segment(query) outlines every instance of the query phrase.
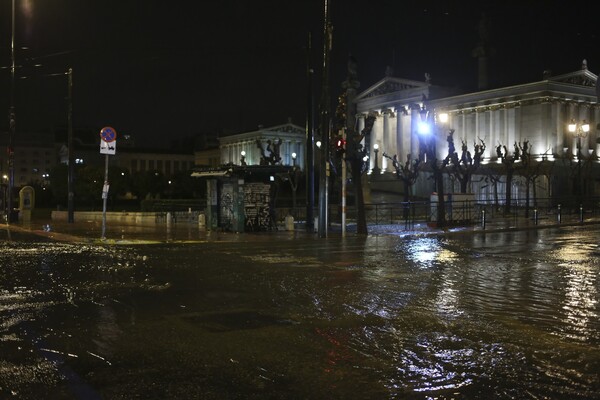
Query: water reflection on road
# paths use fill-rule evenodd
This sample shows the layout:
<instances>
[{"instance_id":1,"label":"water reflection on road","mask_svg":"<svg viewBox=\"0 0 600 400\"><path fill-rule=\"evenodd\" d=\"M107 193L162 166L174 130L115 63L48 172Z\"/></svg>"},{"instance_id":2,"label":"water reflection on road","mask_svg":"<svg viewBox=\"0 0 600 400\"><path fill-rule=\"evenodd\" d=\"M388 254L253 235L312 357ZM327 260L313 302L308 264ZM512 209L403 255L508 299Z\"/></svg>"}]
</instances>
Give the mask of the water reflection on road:
<instances>
[{"instance_id":1,"label":"water reflection on road","mask_svg":"<svg viewBox=\"0 0 600 400\"><path fill-rule=\"evenodd\" d=\"M120 247L76 246L72 244L4 242L0 258L3 274L0 280L0 345L6 355L0 362L0 398L39 398L49 394L58 398L325 398L402 398L428 399L549 398L600 399L600 346L598 230L572 229L429 237L380 236L291 240Z\"/></svg>"}]
</instances>

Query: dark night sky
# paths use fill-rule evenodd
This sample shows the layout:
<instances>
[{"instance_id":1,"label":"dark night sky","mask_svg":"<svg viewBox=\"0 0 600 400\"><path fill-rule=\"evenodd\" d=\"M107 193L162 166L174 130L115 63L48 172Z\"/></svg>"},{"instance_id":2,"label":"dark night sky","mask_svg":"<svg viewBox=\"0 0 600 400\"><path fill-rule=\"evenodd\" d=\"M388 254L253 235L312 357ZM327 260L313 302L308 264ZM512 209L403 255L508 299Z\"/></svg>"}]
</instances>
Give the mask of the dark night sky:
<instances>
[{"instance_id":1,"label":"dark night sky","mask_svg":"<svg viewBox=\"0 0 600 400\"><path fill-rule=\"evenodd\" d=\"M137 143L160 145L167 144L174 138L217 131L236 132L283 123L290 117L299 125L304 126L306 99L306 47L308 32L313 32L313 55L318 78L320 74L322 47L323 5L322 0L231 0L188 2L170 2L153 0L17 0L16 42L18 47L17 64L16 102L18 130L46 130L66 123L66 77L44 75L74 69L74 124L96 130L110 124L121 134L133 134ZM483 11L491 22L490 38L495 51L491 60L490 85L497 86L540 80L545 69L561 74L578 69L585 57L592 72L600 73L599 16L591 10L589 1L467 1L331 0L331 18L334 29L334 46L331 62L331 96L334 100L341 90L340 83L345 78L347 57L350 53L358 60L361 91L381 79L387 65L393 65L396 76L421 80L428 71L436 84L469 88L476 86L476 60L470 55L478 40L478 22ZM10 0L0 0L0 66L10 66ZM0 72L0 109L8 110L10 71L3 68ZM320 83L315 83L315 99L319 98ZM8 124L0 121L0 130L5 131Z\"/></svg>"}]
</instances>

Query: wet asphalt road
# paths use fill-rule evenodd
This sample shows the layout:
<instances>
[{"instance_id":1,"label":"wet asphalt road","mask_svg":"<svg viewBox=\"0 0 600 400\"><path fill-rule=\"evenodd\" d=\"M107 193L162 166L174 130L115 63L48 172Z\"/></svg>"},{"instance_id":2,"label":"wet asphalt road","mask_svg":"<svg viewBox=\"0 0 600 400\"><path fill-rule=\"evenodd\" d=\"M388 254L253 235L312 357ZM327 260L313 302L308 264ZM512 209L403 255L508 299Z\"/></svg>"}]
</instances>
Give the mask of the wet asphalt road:
<instances>
[{"instance_id":1,"label":"wet asphalt road","mask_svg":"<svg viewBox=\"0 0 600 400\"><path fill-rule=\"evenodd\" d=\"M25 234L0 232L0 348L0 398L31 399L355 399L506 399L539 398L600 399L600 262L596 228L570 227L517 232L423 237L376 236L321 239L310 237L242 235L238 241L120 246L56 242Z\"/></svg>"}]
</instances>

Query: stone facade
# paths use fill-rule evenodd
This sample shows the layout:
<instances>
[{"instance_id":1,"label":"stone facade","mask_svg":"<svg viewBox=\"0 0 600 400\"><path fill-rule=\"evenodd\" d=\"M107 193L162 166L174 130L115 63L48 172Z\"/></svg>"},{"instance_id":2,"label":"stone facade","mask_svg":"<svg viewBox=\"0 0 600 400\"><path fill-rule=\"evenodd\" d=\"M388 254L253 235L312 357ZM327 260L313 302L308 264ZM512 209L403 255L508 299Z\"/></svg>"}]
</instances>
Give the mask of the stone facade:
<instances>
[{"instance_id":1,"label":"stone facade","mask_svg":"<svg viewBox=\"0 0 600 400\"><path fill-rule=\"evenodd\" d=\"M398 159L404 160L408 154L418 155L420 138L417 127L426 111L433 125L432 132L438 158L443 159L448 152L447 135L449 129L455 129L454 140L458 147L463 139L472 152L474 143L486 142L486 149L483 155L483 163L497 162L496 146L503 145L512 151L515 142L529 141L532 156L538 160L554 160L558 158L572 158L577 152L577 137L568 131L567 126L571 120L589 122L591 128L586 137L580 138L581 155L588 160L597 160L600 155L599 132L597 128L600 118L600 107L595 89L597 76L588 70L585 60L580 70L559 76L545 76L541 81L514 86L465 94L454 94L449 90L434 86L429 81L419 82L387 77L356 97L359 130L364 126L364 116L375 115L376 119L368 141L371 163L369 174L373 172L375 152L374 145L379 144L378 165L384 175L392 172L393 168L383 154L398 155ZM441 122L439 116L443 113L448 116L447 122ZM470 187L475 194L480 188Z\"/></svg>"},{"instance_id":2,"label":"stone facade","mask_svg":"<svg viewBox=\"0 0 600 400\"><path fill-rule=\"evenodd\" d=\"M261 161L261 150L256 143L259 141L264 152L268 153L267 147L269 142L273 143L280 140L279 153L281 158L280 165L292 166L295 161L291 158L294 152L296 155L296 165L303 170L305 163L306 134L305 129L291 123L280 125L268 128L259 127L259 130L227 136L219 138L220 146L220 158L223 165L230 163L236 165L242 165L242 151L245 151L244 162L248 165L260 165Z\"/></svg>"}]
</instances>

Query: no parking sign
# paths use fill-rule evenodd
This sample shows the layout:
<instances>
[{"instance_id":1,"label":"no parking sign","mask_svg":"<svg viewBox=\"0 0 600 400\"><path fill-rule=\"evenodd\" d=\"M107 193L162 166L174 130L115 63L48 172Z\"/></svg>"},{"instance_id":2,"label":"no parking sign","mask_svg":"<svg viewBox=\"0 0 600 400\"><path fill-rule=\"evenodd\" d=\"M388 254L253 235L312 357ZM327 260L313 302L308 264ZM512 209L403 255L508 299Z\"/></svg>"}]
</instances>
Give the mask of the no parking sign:
<instances>
[{"instance_id":1,"label":"no parking sign","mask_svg":"<svg viewBox=\"0 0 600 400\"><path fill-rule=\"evenodd\" d=\"M101 139L100 146L100 154L115 155L116 151L116 139L117 135L115 129L111 127L105 127L101 129L100 134Z\"/></svg>"}]
</instances>

